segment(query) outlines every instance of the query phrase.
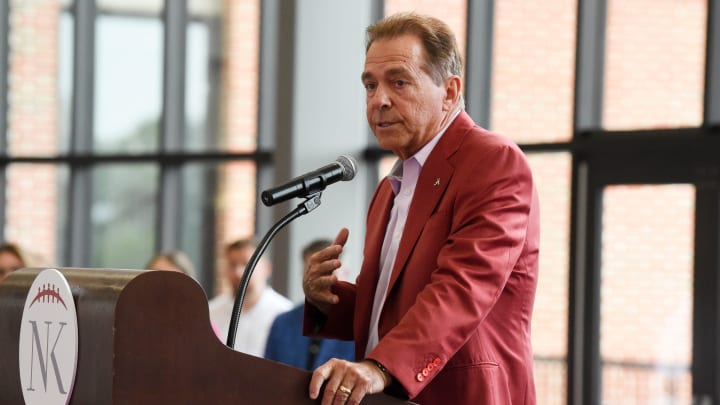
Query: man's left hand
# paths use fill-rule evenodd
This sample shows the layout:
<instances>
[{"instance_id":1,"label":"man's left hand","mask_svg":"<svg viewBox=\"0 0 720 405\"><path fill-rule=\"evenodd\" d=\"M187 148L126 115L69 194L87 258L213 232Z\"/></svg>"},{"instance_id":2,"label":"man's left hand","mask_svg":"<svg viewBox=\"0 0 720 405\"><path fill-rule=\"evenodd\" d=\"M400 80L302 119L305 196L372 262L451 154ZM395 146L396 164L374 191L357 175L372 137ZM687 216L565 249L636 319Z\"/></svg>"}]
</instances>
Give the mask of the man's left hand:
<instances>
[{"instance_id":1,"label":"man's left hand","mask_svg":"<svg viewBox=\"0 0 720 405\"><path fill-rule=\"evenodd\" d=\"M358 405L365 395L382 392L385 387L391 383L390 379L379 369L373 364L366 361L358 362L352 362L336 359L331 359L316 369L313 373L309 388L310 399L317 399L321 393L322 383L328 381L322 394L322 405L341 404L347 404Z\"/></svg>"}]
</instances>

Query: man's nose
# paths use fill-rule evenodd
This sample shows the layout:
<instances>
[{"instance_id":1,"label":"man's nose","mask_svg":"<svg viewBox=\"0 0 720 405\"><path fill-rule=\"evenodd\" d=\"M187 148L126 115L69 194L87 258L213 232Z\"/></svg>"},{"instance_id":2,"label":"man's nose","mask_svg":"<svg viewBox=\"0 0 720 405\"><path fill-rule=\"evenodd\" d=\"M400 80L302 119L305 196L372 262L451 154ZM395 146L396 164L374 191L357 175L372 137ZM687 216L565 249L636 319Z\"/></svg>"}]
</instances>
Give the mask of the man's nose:
<instances>
[{"instance_id":1,"label":"man's nose","mask_svg":"<svg viewBox=\"0 0 720 405\"><path fill-rule=\"evenodd\" d=\"M379 110L391 108L390 107L392 104L391 100L390 95L383 85L378 85L375 91L370 100L370 107L374 109L379 109Z\"/></svg>"}]
</instances>

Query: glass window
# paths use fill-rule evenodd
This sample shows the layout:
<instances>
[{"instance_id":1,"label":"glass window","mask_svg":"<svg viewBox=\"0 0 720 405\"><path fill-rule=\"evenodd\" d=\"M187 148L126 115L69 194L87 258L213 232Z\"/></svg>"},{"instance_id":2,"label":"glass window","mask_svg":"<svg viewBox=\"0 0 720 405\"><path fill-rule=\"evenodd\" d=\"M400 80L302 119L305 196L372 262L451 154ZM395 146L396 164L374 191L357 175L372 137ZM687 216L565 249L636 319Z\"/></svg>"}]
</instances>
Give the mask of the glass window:
<instances>
[{"instance_id":1,"label":"glass window","mask_svg":"<svg viewBox=\"0 0 720 405\"><path fill-rule=\"evenodd\" d=\"M205 286L210 282L214 282L214 271L206 265L215 265L214 257L207 257L207 250L214 252L216 248L213 244L213 237L215 233L216 207L214 197L217 187L218 177L215 165L209 164L188 164L183 167L182 174L183 206L182 221L183 227L182 232L183 238L181 248L190 258L197 268L198 282Z\"/></svg>"},{"instance_id":2,"label":"glass window","mask_svg":"<svg viewBox=\"0 0 720 405\"><path fill-rule=\"evenodd\" d=\"M600 352L602 368L602 403L626 403L631 397L633 403L653 404L676 403L689 405L692 401L691 387L692 383L691 362L695 189L689 185L620 185L608 187L604 190L602 239Z\"/></svg>"},{"instance_id":3,"label":"glass window","mask_svg":"<svg viewBox=\"0 0 720 405\"><path fill-rule=\"evenodd\" d=\"M159 15L144 17L134 17L104 14L98 16L96 25L95 120L94 146L96 151L112 153L125 152L148 152L157 149L159 142L160 118L162 110L163 38L164 33L163 24Z\"/></svg>"},{"instance_id":4,"label":"glass window","mask_svg":"<svg viewBox=\"0 0 720 405\"><path fill-rule=\"evenodd\" d=\"M109 164L95 167L92 174L91 239L92 243L91 267L142 269L155 252L156 232L157 225L156 216L158 189L158 167L152 164Z\"/></svg>"},{"instance_id":5,"label":"glass window","mask_svg":"<svg viewBox=\"0 0 720 405\"><path fill-rule=\"evenodd\" d=\"M184 206L183 218L184 224L183 230L184 236L182 248L186 251L198 266L202 286L214 286L213 291L207 291L209 297L227 287L222 284L223 280L219 275L222 268L224 247L229 243L238 239L255 236L256 168L254 161L239 161L219 164L196 163L187 165L183 170Z\"/></svg>"},{"instance_id":6,"label":"glass window","mask_svg":"<svg viewBox=\"0 0 720 405\"><path fill-rule=\"evenodd\" d=\"M569 153L537 153L528 155L540 200L541 216L540 266L538 284L533 315L532 341L535 360L534 368L537 400L539 404L558 405L566 403L567 327L568 312L569 244L569 229L571 170L571 158Z\"/></svg>"},{"instance_id":7,"label":"glass window","mask_svg":"<svg viewBox=\"0 0 720 405\"><path fill-rule=\"evenodd\" d=\"M210 99L211 86L209 72L210 63L211 33L207 24L199 22L190 22L187 31L187 44L186 95L186 124L185 129L186 149L206 149L208 145L212 145L212 139L216 135L210 132L208 110Z\"/></svg>"},{"instance_id":8,"label":"glass window","mask_svg":"<svg viewBox=\"0 0 720 405\"><path fill-rule=\"evenodd\" d=\"M708 2L700 0L672 1L639 0L634 1L608 0L607 29L603 111L603 126L608 129L664 128L673 127L699 126L702 122L705 66L707 8Z\"/></svg>"},{"instance_id":9,"label":"glass window","mask_svg":"<svg viewBox=\"0 0 720 405\"><path fill-rule=\"evenodd\" d=\"M572 135L574 89L575 49L577 2L573 0L554 0L538 2L512 0L495 2L495 15L492 78L491 113L491 126L493 130L508 136L518 143L535 143L568 141Z\"/></svg>"},{"instance_id":10,"label":"glass window","mask_svg":"<svg viewBox=\"0 0 720 405\"><path fill-rule=\"evenodd\" d=\"M217 123L219 116L217 112L219 96L220 54L220 13L221 5L218 1L194 0L188 3L190 20L187 27L186 68L186 106L185 149L192 150L220 149L220 140Z\"/></svg>"}]
</instances>

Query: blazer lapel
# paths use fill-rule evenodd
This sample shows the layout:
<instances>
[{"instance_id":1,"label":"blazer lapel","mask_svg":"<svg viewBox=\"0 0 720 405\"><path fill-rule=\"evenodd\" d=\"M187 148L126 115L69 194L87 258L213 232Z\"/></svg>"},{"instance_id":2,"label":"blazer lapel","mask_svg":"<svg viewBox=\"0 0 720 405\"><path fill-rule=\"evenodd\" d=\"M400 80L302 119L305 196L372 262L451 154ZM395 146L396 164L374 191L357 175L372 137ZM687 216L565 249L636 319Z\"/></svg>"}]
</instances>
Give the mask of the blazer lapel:
<instances>
[{"instance_id":1,"label":"blazer lapel","mask_svg":"<svg viewBox=\"0 0 720 405\"><path fill-rule=\"evenodd\" d=\"M380 267L380 258L384 237L389 220L394 198L394 195L388 181L384 180L385 184L381 185L369 214L365 238L365 242L363 270L360 274L362 278L362 284L369 286L374 289L379 277Z\"/></svg>"},{"instance_id":2,"label":"blazer lapel","mask_svg":"<svg viewBox=\"0 0 720 405\"><path fill-rule=\"evenodd\" d=\"M384 183L380 185L368 214L366 229L364 255L362 267L357 279L357 297L370 297L370 299L356 299L355 318L354 323L355 329L356 353L364 354L368 338L369 326L376 286L378 281L380 270L379 262L385 233L389 219L394 197L393 193L388 181L384 179Z\"/></svg>"},{"instance_id":3,"label":"blazer lapel","mask_svg":"<svg viewBox=\"0 0 720 405\"><path fill-rule=\"evenodd\" d=\"M474 124L468 115L463 111L448 129L430 154L421 171L416 186L411 205L402 236L388 289L389 294L404 268L408 259L416 244L425 224L434 211L448 186L455 169L449 162L449 158L458 148L465 134Z\"/></svg>"},{"instance_id":4,"label":"blazer lapel","mask_svg":"<svg viewBox=\"0 0 720 405\"><path fill-rule=\"evenodd\" d=\"M425 224L433 212L445 191L453 173L453 168L444 161L431 164L429 158L421 172L415 190L408 217L406 221L390 280L388 290L389 294L403 269L420 235Z\"/></svg>"}]
</instances>

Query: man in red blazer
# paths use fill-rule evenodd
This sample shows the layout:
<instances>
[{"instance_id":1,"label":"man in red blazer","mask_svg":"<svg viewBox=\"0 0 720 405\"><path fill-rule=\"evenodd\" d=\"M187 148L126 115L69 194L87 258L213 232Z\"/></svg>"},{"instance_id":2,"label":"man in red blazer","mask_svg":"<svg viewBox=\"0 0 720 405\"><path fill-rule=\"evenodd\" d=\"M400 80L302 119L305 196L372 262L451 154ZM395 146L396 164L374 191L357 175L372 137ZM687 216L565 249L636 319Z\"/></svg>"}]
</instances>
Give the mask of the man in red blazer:
<instances>
[{"instance_id":1,"label":"man in red blazer","mask_svg":"<svg viewBox=\"0 0 720 405\"><path fill-rule=\"evenodd\" d=\"M322 397L322 404L345 403L357 404L365 395L385 390L421 404L536 404L530 326L538 273L539 211L538 200L529 166L522 152L508 139L478 127L465 112L461 91L461 60L454 36L446 25L435 18L401 13L368 27L366 58L362 79L366 91L367 119L381 147L392 150L400 159L378 187L369 208L362 267L355 284L338 281L332 272L340 266L339 258L349 231L342 228L333 245L313 255L302 280L306 296L304 333L355 341L357 362L333 359L315 369L309 387L310 398Z\"/></svg>"}]
</instances>

